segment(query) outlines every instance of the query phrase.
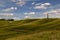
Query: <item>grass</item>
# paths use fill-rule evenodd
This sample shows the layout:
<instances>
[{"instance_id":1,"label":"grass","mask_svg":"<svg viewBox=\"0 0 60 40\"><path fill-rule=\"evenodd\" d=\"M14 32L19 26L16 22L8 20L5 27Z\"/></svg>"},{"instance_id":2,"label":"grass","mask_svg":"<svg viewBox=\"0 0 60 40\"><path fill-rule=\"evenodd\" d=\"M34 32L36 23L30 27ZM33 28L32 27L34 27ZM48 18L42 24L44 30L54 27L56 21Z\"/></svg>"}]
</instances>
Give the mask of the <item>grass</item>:
<instances>
[{"instance_id":1,"label":"grass","mask_svg":"<svg viewBox=\"0 0 60 40\"><path fill-rule=\"evenodd\" d=\"M60 40L60 33L58 29L58 31L54 30L52 31L45 31L32 34L24 35L20 36L22 35L18 36L8 39L6 40Z\"/></svg>"},{"instance_id":2,"label":"grass","mask_svg":"<svg viewBox=\"0 0 60 40\"><path fill-rule=\"evenodd\" d=\"M0 21L0 40L60 40L60 19L50 18L48 19L28 19L16 21Z\"/></svg>"}]
</instances>

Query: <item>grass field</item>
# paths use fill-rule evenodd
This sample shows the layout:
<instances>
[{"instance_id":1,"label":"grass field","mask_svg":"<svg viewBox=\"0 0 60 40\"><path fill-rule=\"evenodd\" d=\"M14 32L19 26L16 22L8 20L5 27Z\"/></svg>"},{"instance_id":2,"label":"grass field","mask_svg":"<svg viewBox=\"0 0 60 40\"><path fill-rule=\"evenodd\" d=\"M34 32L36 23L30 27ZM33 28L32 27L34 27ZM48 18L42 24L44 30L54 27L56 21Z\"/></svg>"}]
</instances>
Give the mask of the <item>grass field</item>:
<instances>
[{"instance_id":1,"label":"grass field","mask_svg":"<svg viewBox=\"0 0 60 40\"><path fill-rule=\"evenodd\" d=\"M0 21L0 40L60 40L60 19L54 18L51 18L47 19L28 19L15 21Z\"/></svg>"}]
</instances>

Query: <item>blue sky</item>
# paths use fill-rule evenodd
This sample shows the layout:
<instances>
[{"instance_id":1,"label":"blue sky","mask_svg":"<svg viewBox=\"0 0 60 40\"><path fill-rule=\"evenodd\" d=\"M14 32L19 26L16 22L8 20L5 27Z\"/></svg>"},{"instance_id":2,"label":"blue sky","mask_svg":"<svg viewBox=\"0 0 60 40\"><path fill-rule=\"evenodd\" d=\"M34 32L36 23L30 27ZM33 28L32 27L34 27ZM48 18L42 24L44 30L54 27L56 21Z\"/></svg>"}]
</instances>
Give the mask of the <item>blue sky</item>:
<instances>
[{"instance_id":1,"label":"blue sky","mask_svg":"<svg viewBox=\"0 0 60 40\"><path fill-rule=\"evenodd\" d=\"M46 17L46 14L49 13L49 16L53 18L56 17L60 17L60 0L0 0L0 18L11 18L18 19L31 18L42 18Z\"/></svg>"}]
</instances>

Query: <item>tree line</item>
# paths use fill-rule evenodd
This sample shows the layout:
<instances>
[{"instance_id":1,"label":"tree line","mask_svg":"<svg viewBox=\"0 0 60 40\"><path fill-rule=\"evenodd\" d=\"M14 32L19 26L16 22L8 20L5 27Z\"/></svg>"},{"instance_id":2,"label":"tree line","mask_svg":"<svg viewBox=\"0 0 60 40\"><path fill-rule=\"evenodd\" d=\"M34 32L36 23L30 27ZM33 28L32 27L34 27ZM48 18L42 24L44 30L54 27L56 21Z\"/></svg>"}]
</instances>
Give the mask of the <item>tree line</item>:
<instances>
[{"instance_id":1,"label":"tree line","mask_svg":"<svg viewBox=\"0 0 60 40\"><path fill-rule=\"evenodd\" d=\"M14 19L0 19L0 21L14 21Z\"/></svg>"}]
</instances>

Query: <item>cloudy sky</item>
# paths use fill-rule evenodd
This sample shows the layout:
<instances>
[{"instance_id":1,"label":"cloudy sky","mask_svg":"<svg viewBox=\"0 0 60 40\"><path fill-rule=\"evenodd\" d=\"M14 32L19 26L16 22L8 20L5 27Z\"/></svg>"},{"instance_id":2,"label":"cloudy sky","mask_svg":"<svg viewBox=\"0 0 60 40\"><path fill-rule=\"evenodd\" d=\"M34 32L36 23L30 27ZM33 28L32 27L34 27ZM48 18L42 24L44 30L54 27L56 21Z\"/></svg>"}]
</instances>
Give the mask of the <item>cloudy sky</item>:
<instances>
[{"instance_id":1,"label":"cloudy sky","mask_svg":"<svg viewBox=\"0 0 60 40\"><path fill-rule=\"evenodd\" d=\"M59 19L60 15L60 0L0 0L0 18L11 18L18 19L31 18L42 18L46 17L46 14L49 13L49 17L55 18L58 17Z\"/></svg>"}]
</instances>

